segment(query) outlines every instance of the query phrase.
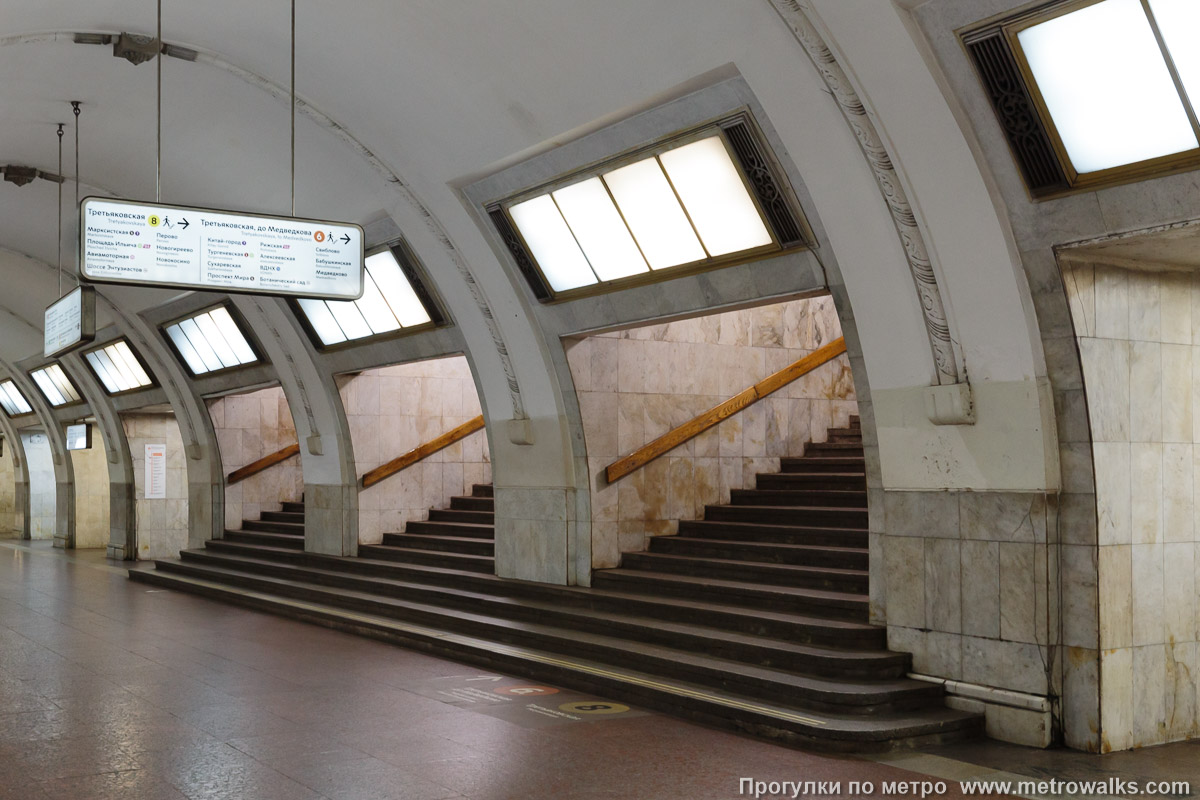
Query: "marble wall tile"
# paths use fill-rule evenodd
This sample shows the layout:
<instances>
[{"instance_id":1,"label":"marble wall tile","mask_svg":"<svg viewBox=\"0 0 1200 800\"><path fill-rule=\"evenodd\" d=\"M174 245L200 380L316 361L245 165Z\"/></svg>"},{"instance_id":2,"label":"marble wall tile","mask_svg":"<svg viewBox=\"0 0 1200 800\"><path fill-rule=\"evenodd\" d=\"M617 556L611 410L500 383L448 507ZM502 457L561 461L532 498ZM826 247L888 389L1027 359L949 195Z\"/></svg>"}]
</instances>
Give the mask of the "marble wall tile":
<instances>
[{"instance_id":1,"label":"marble wall tile","mask_svg":"<svg viewBox=\"0 0 1200 800\"><path fill-rule=\"evenodd\" d=\"M1133 603L1132 601L1134 645L1162 644L1165 640L1164 572L1164 546L1160 544L1132 545Z\"/></svg>"},{"instance_id":2,"label":"marble wall tile","mask_svg":"<svg viewBox=\"0 0 1200 800\"><path fill-rule=\"evenodd\" d=\"M1126 341L1087 338L1079 341L1080 354L1089 385L1103 387L1103 391L1091 391L1087 393L1088 417L1091 423L1093 436L1096 441L1128 441L1130 416L1130 344Z\"/></svg>"},{"instance_id":3,"label":"marble wall tile","mask_svg":"<svg viewBox=\"0 0 1200 800\"><path fill-rule=\"evenodd\" d=\"M962 581L960 541L948 539L927 539L924 547L925 567L925 596L927 625L932 629L950 633L961 633L963 624L962 601Z\"/></svg>"},{"instance_id":4,"label":"marble wall tile","mask_svg":"<svg viewBox=\"0 0 1200 800\"><path fill-rule=\"evenodd\" d=\"M886 491L884 501L886 530L890 534L902 536L916 536L934 538L956 538L960 535L959 516L959 497L958 493L938 492L916 492Z\"/></svg>"},{"instance_id":5,"label":"marble wall tile","mask_svg":"<svg viewBox=\"0 0 1200 800\"><path fill-rule=\"evenodd\" d=\"M1044 694L1048 691L1047 675L1049 654L1038 645L968 636L962 636L963 681L1035 694Z\"/></svg>"},{"instance_id":6,"label":"marble wall tile","mask_svg":"<svg viewBox=\"0 0 1200 800\"><path fill-rule=\"evenodd\" d=\"M1095 442L1093 448L1095 471L1097 511L1099 541L1101 545L1130 543L1131 539L1131 481L1130 446L1125 443Z\"/></svg>"},{"instance_id":7,"label":"marble wall tile","mask_svg":"<svg viewBox=\"0 0 1200 800\"><path fill-rule=\"evenodd\" d=\"M1196 603L1196 578L1195 543L1168 543L1163 546L1164 563L1163 578L1165 641L1175 643L1195 641L1197 608Z\"/></svg>"},{"instance_id":8,"label":"marble wall tile","mask_svg":"<svg viewBox=\"0 0 1200 800\"><path fill-rule=\"evenodd\" d=\"M1164 344L1161 351L1162 365L1162 429L1164 442L1191 443L1193 434L1193 422L1192 399L1193 394L1192 349L1189 345Z\"/></svg>"},{"instance_id":9,"label":"marble wall tile","mask_svg":"<svg viewBox=\"0 0 1200 800\"><path fill-rule=\"evenodd\" d=\"M1037 599L1039 595L1038 589L1043 587L1045 572L1036 570L1036 546L1032 543L1016 543L1005 542L997 544L999 563L999 638L1011 641L1030 642L1036 641L1039 620Z\"/></svg>"},{"instance_id":10,"label":"marble wall tile","mask_svg":"<svg viewBox=\"0 0 1200 800\"><path fill-rule=\"evenodd\" d=\"M1073 264L1063 268L1063 281L1068 299L1074 327L1077 335L1083 337L1096 336L1096 309L1097 293L1095 283L1097 278L1096 269L1091 265Z\"/></svg>"},{"instance_id":11,"label":"marble wall tile","mask_svg":"<svg viewBox=\"0 0 1200 800\"><path fill-rule=\"evenodd\" d=\"M1149 273L1129 271L1128 286L1130 321L1129 326L1129 339L1140 342L1162 342L1161 307L1161 294L1157 275Z\"/></svg>"},{"instance_id":12,"label":"marble wall tile","mask_svg":"<svg viewBox=\"0 0 1200 800\"><path fill-rule=\"evenodd\" d=\"M1021 542L1045 541L1046 532L1044 495L1038 494L994 492L964 492L959 498L961 532L964 539Z\"/></svg>"},{"instance_id":13,"label":"marble wall tile","mask_svg":"<svg viewBox=\"0 0 1200 800\"><path fill-rule=\"evenodd\" d=\"M1132 748L1135 741L1134 732L1133 648L1123 648L1104 652L1101 659L1100 674L1100 684L1103 688L1103 697L1101 705L1101 722L1102 752Z\"/></svg>"},{"instance_id":14,"label":"marble wall tile","mask_svg":"<svg viewBox=\"0 0 1200 800\"><path fill-rule=\"evenodd\" d=\"M1192 308L1191 285L1192 277L1189 273L1165 272L1156 277L1160 292L1161 342L1188 345L1192 344Z\"/></svg>"},{"instance_id":15,"label":"marble wall tile","mask_svg":"<svg viewBox=\"0 0 1200 800\"><path fill-rule=\"evenodd\" d=\"M1095 273L1095 336L1100 338L1119 339L1124 340L1129 338L1129 304L1128 271L1121 269L1097 265Z\"/></svg>"},{"instance_id":16,"label":"marble wall tile","mask_svg":"<svg viewBox=\"0 0 1200 800\"><path fill-rule=\"evenodd\" d=\"M1001 635L1001 575L1000 546L997 542L979 541L962 541L961 546L961 576L962 632L969 635L996 638ZM1031 591L1029 595L1031 601L1033 596Z\"/></svg>"},{"instance_id":17,"label":"marble wall tile","mask_svg":"<svg viewBox=\"0 0 1200 800\"><path fill-rule=\"evenodd\" d=\"M1092 546L1062 545L1061 577L1063 602L1063 642L1066 646L1090 650L1098 649L1098 548Z\"/></svg>"},{"instance_id":18,"label":"marble wall tile","mask_svg":"<svg viewBox=\"0 0 1200 800\"><path fill-rule=\"evenodd\" d=\"M888 630L888 648L894 651L911 653L913 658L913 671L919 674L934 676L955 680L962 680L962 637L958 635L889 625Z\"/></svg>"},{"instance_id":19,"label":"marble wall tile","mask_svg":"<svg viewBox=\"0 0 1200 800\"><path fill-rule=\"evenodd\" d=\"M1160 743L1166 740L1169 730L1167 707L1167 656L1168 646L1160 644L1133 648L1133 729L1135 746Z\"/></svg>"},{"instance_id":20,"label":"marble wall tile","mask_svg":"<svg viewBox=\"0 0 1200 800\"><path fill-rule=\"evenodd\" d=\"M1100 644L1103 649L1127 648L1133 645L1133 585L1132 548L1128 544L1099 547L1099 580L1103 590L1100 594Z\"/></svg>"},{"instance_id":21,"label":"marble wall tile","mask_svg":"<svg viewBox=\"0 0 1200 800\"><path fill-rule=\"evenodd\" d=\"M889 625L921 629L926 628L926 607L924 539L917 537L886 535L883 544L888 604L887 613Z\"/></svg>"},{"instance_id":22,"label":"marble wall tile","mask_svg":"<svg viewBox=\"0 0 1200 800\"><path fill-rule=\"evenodd\" d=\"M1131 344L1130 357L1130 440L1140 442L1163 442L1162 413L1162 347L1158 342L1135 341Z\"/></svg>"},{"instance_id":23,"label":"marble wall tile","mask_svg":"<svg viewBox=\"0 0 1200 800\"><path fill-rule=\"evenodd\" d=\"M1132 533L1131 538L1125 539L1119 536L1101 537L1101 544L1122 544L1130 542L1144 544L1162 541L1163 521L1163 445L1159 443L1132 443L1130 447L1131 472L1130 477L1130 502ZM1098 477L1101 470L1115 481L1120 479L1114 474L1120 467L1111 461L1118 445L1111 445L1112 450L1107 452L1097 451ZM1105 493L1109 497L1114 497L1122 491L1116 486L1109 486L1106 481ZM1101 458L1108 460L1103 468L1098 467ZM1112 503L1106 500L1103 508L1110 508ZM1105 529L1102 519L1101 530Z\"/></svg>"},{"instance_id":24,"label":"marble wall tile","mask_svg":"<svg viewBox=\"0 0 1200 800\"><path fill-rule=\"evenodd\" d=\"M1195 540L1193 531L1194 503L1193 444L1163 444L1163 541L1174 542L1190 542Z\"/></svg>"}]
</instances>

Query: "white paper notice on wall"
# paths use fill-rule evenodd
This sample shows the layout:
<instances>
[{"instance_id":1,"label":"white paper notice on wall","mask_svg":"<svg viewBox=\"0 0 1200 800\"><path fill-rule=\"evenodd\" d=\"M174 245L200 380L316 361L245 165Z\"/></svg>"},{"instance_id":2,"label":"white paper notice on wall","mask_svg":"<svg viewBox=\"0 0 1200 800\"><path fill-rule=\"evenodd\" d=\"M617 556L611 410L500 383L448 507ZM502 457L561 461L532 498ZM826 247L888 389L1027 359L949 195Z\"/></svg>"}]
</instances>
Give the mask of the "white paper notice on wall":
<instances>
[{"instance_id":1,"label":"white paper notice on wall","mask_svg":"<svg viewBox=\"0 0 1200 800\"><path fill-rule=\"evenodd\" d=\"M145 472L144 499L166 499L166 444L146 444L145 449Z\"/></svg>"}]
</instances>

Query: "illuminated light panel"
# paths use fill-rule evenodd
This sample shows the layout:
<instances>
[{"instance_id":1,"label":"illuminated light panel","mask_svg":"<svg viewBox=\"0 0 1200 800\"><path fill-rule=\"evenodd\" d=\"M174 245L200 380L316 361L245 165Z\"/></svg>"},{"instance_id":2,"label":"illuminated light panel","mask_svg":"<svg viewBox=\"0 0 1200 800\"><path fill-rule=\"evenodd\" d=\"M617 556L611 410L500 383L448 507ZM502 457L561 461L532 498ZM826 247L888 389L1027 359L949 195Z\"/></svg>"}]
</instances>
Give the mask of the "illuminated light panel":
<instances>
[{"instance_id":1,"label":"illuminated light panel","mask_svg":"<svg viewBox=\"0 0 1200 800\"><path fill-rule=\"evenodd\" d=\"M165 330L194 376L257 362L258 359L248 341L226 308L218 307L167 326Z\"/></svg>"},{"instance_id":2,"label":"illuminated light panel","mask_svg":"<svg viewBox=\"0 0 1200 800\"><path fill-rule=\"evenodd\" d=\"M649 271L647 264L601 179L595 177L551 193L552 197L569 226L599 280L611 280Z\"/></svg>"},{"instance_id":3,"label":"illuminated light panel","mask_svg":"<svg viewBox=\"0 0 1200 800\"><path fill-rule=\"evenodd\" d=\"M383 250L365 258L364 295L356 301L332 301L301 299L298 304L322 344L327 346L390 332L430 322L430 317L390 250Z\"/></svg>"},{"instance_id":4,"label":"illuminated light panel","mask_svg":"<svg viewBox=\"0 0 1200 800\"><path fill-rule=\"evenodd\" d=\"M1150 7L1156 19L1165 44L1192 105L1200 104L1200 49L1197 45L1197 37L1200 32L1200 4L1193 0L1150 0Z\"/></svg>"},{"instance_id":5,"label":"illuminated light panel","mask_svg":"<svg viewBox=\"0 0 1200 800\"><path fill-rule=\"evenodd\" d=\"M1140 0L1105 0L1096 4L1022 30L1016 35L1048 110L1074 168L1082 174L1191 150L1199 145ZM1194 28L1185 35L1194 40Z\"/></svg>"},{"instance_id":6,"label":"illuminated light panel","mask_svg":"<svg viewBox=\"0 0 1200 800\"><path fill-rule=\"evenodd\" d=\"M652 269L661 269L702 260L707 256L657 159L649 158L604 174L603 178Z\"/></svg>"},{"instance_id":7,"label":"illuminated light panel","mask_svg":"<svg viewBox=\"0 0 1200 800\"><path fill-rule=\"evenodd\" d=\"M32 413L32 409L12 380L4 380L0 385L0 405L9 417Z\"/></svg>"},{"instance_id":8,"label":"illuminated light panel","mask_svg":"<svg viewBox=\"0 0 1200 800\"><path fill-rule=\"evenodd\" d=\"M509 211L531 252L541 267L545 277L554 291L563 291L593 284L599 281L583 252L551 196L544 195L510 207Z\"/></svg>"},{"instance_id":9,"label":"illuminated light panel","mask_svg":"<svg viewBox=\"0 0 1200 800\"><path fill-rule=\"evenodd\" d=\"M150 386L154 383L145 371L127 343L122 340L85 354L85 358L109 394Z\"/></svg>"},{"instance_id":10,"label":"illuminated light panel","mask_svg":"<svg viewBox=\"0 0 1200 800\"><path fill-rule=\"evenodd\" d=\"M719 256L772 244L772 238L721 138L712 136L663 153L660 158L663 167L709 254Z\"/></svg>"},{"instance_id":11,"label":"illuminated light panel","mask_svg":"<svg viewBox=\"0 0 1200 800\"><path fill-rule=\"evenodd\" d=\"M44 395L53 407L81 401L81 397L59 364L53 364L46 367L32 371L31 375Z\"/></svg>"}]
</instances>

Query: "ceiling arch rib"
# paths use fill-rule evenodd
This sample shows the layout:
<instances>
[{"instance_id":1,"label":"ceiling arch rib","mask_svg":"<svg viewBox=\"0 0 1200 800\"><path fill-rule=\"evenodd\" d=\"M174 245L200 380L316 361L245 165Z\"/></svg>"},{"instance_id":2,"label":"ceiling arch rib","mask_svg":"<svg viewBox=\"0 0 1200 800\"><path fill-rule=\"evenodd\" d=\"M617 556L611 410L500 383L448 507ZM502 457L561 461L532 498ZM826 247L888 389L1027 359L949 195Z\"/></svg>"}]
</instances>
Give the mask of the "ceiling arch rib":
<instances>
[{"instance_id":1,"label":"ceiling arch rib","mask_svg":"<svg viewBox=\"0 0 1200 800\"><path fill-rule=\"evenodd\" d=\"M475 278L465 259L455 246L449 233L428 207L415 195L408 183L345 127L302 98L298 98L297 112L332 134L348 146L378 175L384 179L384 184L426 227L432 241L436 241L442 250L442 255L453 265L485 327L502 374L513 418L525 417L524 401L505 337L483 288ZM203 48L167 42L168 51L187 53L186 62L210 66L233 76L250 86L266 92L284 107L290 103L290 94L283 86L262 75ZM116 31L91 31L84 34L60 30L0 38L0 45L75 43L77 35L94 41L97 35L116 35Z\"/></svg>"}]
</instances>

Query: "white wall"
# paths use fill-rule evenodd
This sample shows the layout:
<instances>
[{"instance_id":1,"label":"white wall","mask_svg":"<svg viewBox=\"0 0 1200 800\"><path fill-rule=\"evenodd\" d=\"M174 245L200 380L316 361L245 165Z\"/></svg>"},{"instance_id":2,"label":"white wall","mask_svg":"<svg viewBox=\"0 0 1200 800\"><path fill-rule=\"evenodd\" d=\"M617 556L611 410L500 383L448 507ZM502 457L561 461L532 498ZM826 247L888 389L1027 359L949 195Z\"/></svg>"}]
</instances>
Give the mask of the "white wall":
<instances>
[{"instance_id":1,"label":"white wall","mask_svg":"<svg viewBox=\"0 0 1200 800\"><path fill-rule=\"evenodd\" d=\"M32 540L53 539L56 528L56 481L51 450L48 438L45 433L21 433L28 468L30 500L30 533Z\"/></svg>"}]
</instances>

